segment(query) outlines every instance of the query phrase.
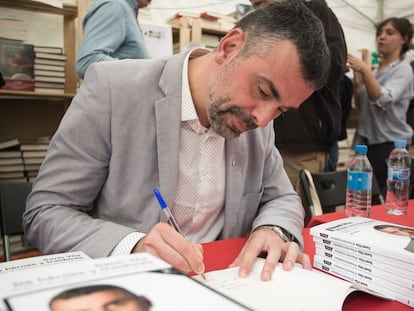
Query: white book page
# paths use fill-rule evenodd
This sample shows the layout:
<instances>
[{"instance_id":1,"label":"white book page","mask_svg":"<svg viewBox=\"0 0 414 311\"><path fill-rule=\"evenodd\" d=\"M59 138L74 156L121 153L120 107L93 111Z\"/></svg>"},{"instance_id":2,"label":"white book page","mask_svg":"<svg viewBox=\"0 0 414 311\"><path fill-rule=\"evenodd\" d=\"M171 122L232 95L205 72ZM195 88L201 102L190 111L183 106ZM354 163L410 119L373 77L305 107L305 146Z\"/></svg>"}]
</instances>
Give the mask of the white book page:
<instances>
[{"instance_id":1,"label":"white book page","mask_svg":"<svg viewBox=\"0 0 414 311\"><path fill-rule=\"evenodd\" d=\"M272 277L271 281L265 282L260 279L260 275L264 261L264 259L258 258L249 277L245 278L238 277L238 267L209 272L205 274L206 278L205 284L222 293L238 301L255 310L260 311L288 310L291 311L340 311L347 295L357 289L351 288L351 283L328 275L324 273L314 270L310 271L297 266L291 271L287 271L283 270L282 265L278 264ZM198 280L202 281L201 276L193 276Z\"/></svg>"}]
</instances>

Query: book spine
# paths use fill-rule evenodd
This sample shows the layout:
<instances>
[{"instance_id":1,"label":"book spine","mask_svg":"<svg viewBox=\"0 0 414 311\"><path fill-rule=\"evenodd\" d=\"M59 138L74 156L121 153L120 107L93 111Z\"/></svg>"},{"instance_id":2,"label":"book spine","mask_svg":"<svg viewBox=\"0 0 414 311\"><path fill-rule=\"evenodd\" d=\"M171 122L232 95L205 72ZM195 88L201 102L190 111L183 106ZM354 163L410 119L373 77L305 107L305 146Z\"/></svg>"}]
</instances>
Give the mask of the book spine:
<instances>
[{"instance_id":1,"label":"book spine","mask_svg":"<svg viewBox=\"0 0 414 311\"><path fill-rule=\"evenodd\" d=\"M390 263L402 269L410 271L414 271L414 262L408 262L397 259L389 256L385 254L379 254L374 252L370 252L351 247L347 244L345 244L327 239L321 239L317 237L314 240L315 244L320 244L324 245L324 249L330 250L330 249L334 248L341 251L354 254L360 258L363 258L368 261L376 262L376 261L388 264L389 265Z\"/></svg>"},{"instance_id":2,"label":"book spine","mask_svg":"<svg viewBox=\"0 0 414 311\"><path fill-rule=\"evenodd\" d=\"M401 265L401 262L397 260L393 260L385 257L378 256L377 255L378 259L373 260L374 255L371 253L367 253L365 252L361 254L356 251L354 252L343 249L339 246L329 246L322 243L315 243L316 249L316 253L320 255L322 254L329 258L334 258L337 256L345 258L352 260L368 267L378 269L386 269L387 272L399 275L403 275L409 278L414 280L414 267L412 267Z\"/></svg>"},{"instance_id":3,"label":"book spine","mask_svg":"<svg viewBox=\"0 0 414 311\"><path fill-rule=\"evenodd\" d=\"M405 252L401 249L402 250L392 250L388 249L378 246L369 244L365 241L356 240L352 236L336 231L330 231L322 229L316 232L312 230L318 227L311 228L311 234L314 237L321 237L319 238L335 241L349 246L357 249L364 252L380 253L388 256L392 258L397 258L400 260L411 263L413 262L413 253Z\"/></svg>"},{"instance_id":4,"label":"book spine","mask_svg":"<svg viewBox=\"0 0 414 311\"><path fill-rule=\"evenodd\" d=\"M341 263L326 259L318 255L315 255L314 262L315 267L323 266L331 269L335 269L335 271L342 271L342 275L343 274L353 279L352 282L365 287L371 289L387 296L391 293L394 293L394 300L396 294L401 294L413 300L414 300L414 289L407 287L405 287L400 284L391 283L390 281L375 275L363 271L356 266L349 265L345 263ZM373 286L379 286L383 288L379 291L373 288Z\"/></svg>"},{"instance_id":5,"label":"book spine","mask_svg":"<svg viewBox=\"0 0 414 311\"><path fill-rule=\"evenodd\" d=\"M414 308L414 299L411 297L407 297L400 293L396 293L387 289L380 285L369 282L365 280L360 281L360 278L355 277L342 269L337 268L328 266L321 262L315 261L314 263L314 267L320 270L336 276L343 279L353 283L359 286L362 286L376 292L381 294L387 298L395 300L401 303L409 306Z\"/></svg>"},{"instance_id":6,"label":"book spine","mask_svg":"<svg viewBox=\"0 0 414 311\"><path fill-rule=\"evenodd\" d=\"M388 268L392 265L387 266L385 265L381 268L375 267L361 263L361 261L350 258L345 255L341 256L330 253L317 248L315 254L321 258L333 262L337 262L338 264L342 264L354 268L356 272L360 272L364 274L368 277L378 277L385 280L387 282L393 283L398 286L402 286L406 288L412 289L414 295L414 279L409 279L407 273L403 272L395 273L391 272Z\"/></svg>"}]
</instances>

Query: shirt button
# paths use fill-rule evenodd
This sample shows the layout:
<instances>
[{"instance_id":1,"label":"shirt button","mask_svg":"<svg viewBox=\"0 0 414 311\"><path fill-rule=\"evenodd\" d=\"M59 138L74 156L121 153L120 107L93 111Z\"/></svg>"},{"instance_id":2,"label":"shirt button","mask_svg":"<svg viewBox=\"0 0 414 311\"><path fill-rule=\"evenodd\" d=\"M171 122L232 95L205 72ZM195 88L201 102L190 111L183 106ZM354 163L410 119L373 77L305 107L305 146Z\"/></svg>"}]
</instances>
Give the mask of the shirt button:
<instances>
[{"instance_id":1,"label":"shirt button","mask_svg":"<svg viewBox=\"0 0 414 311\"><path fill-rule=\"evenodd\" d=\"M232 166L234 166L236 162L234 159L232 162Z\"/></svg>"}]
</instances>

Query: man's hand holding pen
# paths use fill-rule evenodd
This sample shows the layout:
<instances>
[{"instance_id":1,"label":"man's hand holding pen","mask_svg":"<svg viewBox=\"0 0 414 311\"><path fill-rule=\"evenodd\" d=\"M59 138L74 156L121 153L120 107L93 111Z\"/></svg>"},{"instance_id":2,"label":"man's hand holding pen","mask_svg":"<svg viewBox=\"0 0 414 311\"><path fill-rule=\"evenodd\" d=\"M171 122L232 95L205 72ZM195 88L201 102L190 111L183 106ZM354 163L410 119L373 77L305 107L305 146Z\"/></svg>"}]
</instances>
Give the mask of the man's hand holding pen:
<instances>
[{"instance_id":1,"label":"man's hand holding pen","mask_svg":"<svg viewBox=\"0 0 414 311\"><path fill-rule=\"evenodd\" d=\"M185 238L170 225L166 223L159 223L154 226L148 234L137 243L132 252L147 252L152 254L171 264L175 268L185 273L188 273L193 271L198 274L203 274L205 269L203 261L203 249L201 244L188 242Z\"/></svg>"}]
</instances>

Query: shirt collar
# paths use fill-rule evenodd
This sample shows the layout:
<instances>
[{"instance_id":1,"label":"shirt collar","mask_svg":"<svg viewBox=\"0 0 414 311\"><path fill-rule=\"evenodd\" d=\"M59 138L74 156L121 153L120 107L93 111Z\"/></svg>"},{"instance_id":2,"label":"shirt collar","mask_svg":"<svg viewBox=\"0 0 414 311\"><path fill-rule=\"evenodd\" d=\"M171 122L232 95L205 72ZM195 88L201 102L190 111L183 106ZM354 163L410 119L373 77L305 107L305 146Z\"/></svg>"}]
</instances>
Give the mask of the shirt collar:
<instances>
[{"instance_id":1,"label":"shirt collar","mask_svg":"<svg viewBox=\"0 0 414 311\"><path fill-rule=\"evenodd\" d=\"M195 109L193 100L191 94L189 83L188 72L188 64L190 59L204 55L208 53L209 51L205 49L199 48L194 48L188 53L184 61L182 76L182 106L181 121L198 120L198 117Z\"/></svg>"}]
</instances>

